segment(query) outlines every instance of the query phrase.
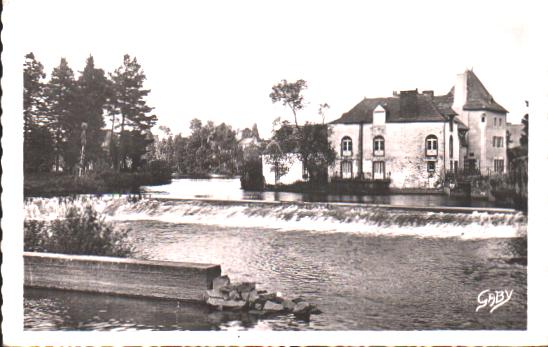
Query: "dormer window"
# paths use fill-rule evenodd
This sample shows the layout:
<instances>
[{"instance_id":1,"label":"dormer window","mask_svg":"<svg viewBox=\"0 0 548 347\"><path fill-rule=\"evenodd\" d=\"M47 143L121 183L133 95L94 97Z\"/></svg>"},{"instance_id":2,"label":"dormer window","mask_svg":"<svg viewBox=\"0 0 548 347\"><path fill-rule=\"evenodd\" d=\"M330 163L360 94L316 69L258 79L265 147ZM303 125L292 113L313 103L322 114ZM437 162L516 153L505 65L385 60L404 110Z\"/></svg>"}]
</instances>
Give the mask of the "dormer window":
<instances>
[{"instance_id":1,"label":"dormer window","mask_svg":"<svg viewBox=\"0 0 548 347\"><path fill-rule=\"evenodd\" d=\"M438 152L438 141L436 136L434 135L430 135L426 137L425 151L425 155L428 156L437 156Z\"/></svg>"},{"instance_id":2,"label":"dormer window","mask_svg":"<svg viewBox=\"0 0 548 347\"><path fill-rule=\"evenodd\" d=\"M342 138L341 145L341 155L344 157L348 156L352 156L352 141L350 137L346 136Z\"/></svg>"},{"instance_id":3,"label":"dormer window","mask_svg":"<svg viewBox=\"0 0 548 347\"><path fill-rule=\"evenodd\" d=\"M384 142L384 138L381 136L376 136L373 141L373 155L376 156L384 156L384 147L385 149Z\"/></svg>"},{"instance_id":4,"label":"dormer window","mask_svg":"<svg viewBox=\"0 0 548 347\"><path fill-rule=\"evenodd\" d=\"M379 105L374 109L373 114L373 125L384 125L386 121L386 110L380 105Z\"/></svg>"}]
</instances>

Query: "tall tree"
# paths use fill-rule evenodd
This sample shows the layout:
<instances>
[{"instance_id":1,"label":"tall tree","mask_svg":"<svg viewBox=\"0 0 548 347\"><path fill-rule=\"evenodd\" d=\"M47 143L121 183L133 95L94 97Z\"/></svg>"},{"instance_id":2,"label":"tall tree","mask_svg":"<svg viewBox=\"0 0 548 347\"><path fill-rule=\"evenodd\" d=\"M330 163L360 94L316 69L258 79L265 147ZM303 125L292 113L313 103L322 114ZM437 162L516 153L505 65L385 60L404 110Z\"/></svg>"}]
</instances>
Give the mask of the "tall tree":
<instances>
[{"instance_id":1,"label":"tall tree","mask_svg":"<svg viewBox=\"0 0 548 347\"><path fill-rule=\"evenodd\" d=\"M288 106L293 113L295 126L298 128L299 127L297 119L297 111L298 111L304 108L304 98L301 92L308 87L306 81L301 79L294 82L289 82L284 79L279 83L272 87L272 92L270 93L270 97L273 103L280 102L285 106Z\"/></svg>"},{"instance_id":2,"label":"tall tree","mask_svg":"<svg viewBox=\"0 0 548 347\"><path fill-rule=\"evenodd\" d=\"M51 135L47 127L49 122L45 111L44 94L44 84L43 80L45 76L43 65L37 60L32 52L25 56L23 76L24 87L23 94L24 134L24 168L25 172L41 171L49 171L53 158L53 145Z\"/></svg>"},{"instance_id":3,"label":"tall tree","mask_svg":"<svg viewBox=\"0 0 548 347\"><path fill-rule=\"evenodd\" d=\"M335 152L329 142L328 128L324 125L319 125L307 123L303 127L299 126L297 119L297 111L304 109L304 98L301 92L308 87L305 80L298 80L295 82L288 82L284 79L279 83L273 86L270 96L273 103L282 102L284 106L288 106L291 110L294 116L295 129L288 128L288 124L283 124L281 128L277 130L274 137L284 153L292 152L296 154L309 174L310 180L319 180L324 178L327 168L335 159ZM325 110L330 107L326 102L319 107L319 113L322 117L322 124ZM278 157L283 157L283 154L277 154Z\"/></svg>"},{"instance_id":4,"label":"tall tree","mask_svg":"<svg viewBox=\"0 0 548 347\"><path fill-rule=\"evenodd\" d=\"M45 88L45 96L50 124L50 130L53 132L55 156L55 165L56 171L59 171L61 163L60 161L63 157L65 170L71 170L77 162L79 154L79 148L74 148L74 143L70 143L69 139L73 138L76 131L79 135L81 125L75 114L75 83L73 70L69 67L65 58L62 58L58 67L54 68L52 72L51 77Z\"/></svg>"},{"instance_id":5,"label":"tall tree","mask_svg":"<svg viewBox=\"0 0 548 347\"><path fill-rule=\"evenodd\" d=\"M46 76L43 65L38 61L36 59L32 52L25 56L24 69L24 85L23 102L25 135L28 131L30 126L46 122L43 118L47 115L44 114L44 84L43 80Z\"/></svg>"},{"instance_id":6,"label":"tall tree","mask_svg":"<svg viewBox=\"0 0 548 347\"><path fill-rule=\"evenodd\" d=\"M98 161L102 155L102 144L104 140L102 129L105 125L103 114L106 107L110 85L104 71L95 67L93 58L90 54L86 61L86 65L76 83L76 94L75 109L78 122L87 124L86 155L85 154L86 161ZM72 141L77 144L81 141L75 131L76 138Z\"/></svg>"},{"instance_id":7,"label":"tall tree","mask_svg":"<svg viewBox=\"0 0 548 347\"><path fill-rule=\"evenodd\" d=\"M119 134L119 159L115 161L115 166L118 170L120 161L123 169L127 169L127 159L129 159L129 151L128 146L138 146L141 148L132 148L133 155L143 151L145 147L153 141L148 134L147 134L157 121L157 116L148 114L154 109L148 106L145 99L151 90L144 89L143 85L146 77L141 67L136 58L132 58L128 54L124 55L123 64L109 75L112 81L112 94L110 112L112 119L114 128L115 115L120 115Z\"/></svg>"}]
</instances>

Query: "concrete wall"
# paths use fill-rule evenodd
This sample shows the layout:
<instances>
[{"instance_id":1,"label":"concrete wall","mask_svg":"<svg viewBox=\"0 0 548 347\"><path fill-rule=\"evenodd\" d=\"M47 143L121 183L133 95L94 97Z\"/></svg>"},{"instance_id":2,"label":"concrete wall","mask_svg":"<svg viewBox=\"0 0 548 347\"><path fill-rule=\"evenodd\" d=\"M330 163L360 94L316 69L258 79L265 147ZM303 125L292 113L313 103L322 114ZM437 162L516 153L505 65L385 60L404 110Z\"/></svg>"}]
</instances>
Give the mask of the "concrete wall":
<instances>
[{"instance_id":1,"label":"concrete wall","mask_svg":"<svg viewBox=\"0 0 548 347\"><path fill-rule=\"evenodd\" d=\"M263 175L265 179L265 184L273 185L277 183L282 184L289 184L294 183L298 181L304 181L303 176L303 167L302 162L298 159L296 154L289 154L292 162L289 166L289 171L284 175L279 178L278 182L276 182L275 175L274 165L269 164L267 161L267 155L263 155L262 157Z\"/></svg>"},{"instance_id":2,"label":"concrete wall","mask_svg":"<svg viewBox=\"0 0 548 347\"><path fill-rule=\"evenodd\" d=\"M46 253L24 252L24 286L72 290L101 293L137 296L174 299L186 301L202 301L204 292L212 287L213 279L221 275L220 265L158 261L149 261L123 258L69 255Z\"/></svg>"},{"instance_id":3,"label":"concrete wall","mask_svg":"<svg viewBox=\"0 0 548 347\"><path fill-rule=\"evenodd\" d=\"M436 183L440 182L450 164L448 160L444 160L444 155L448 156L448 145L449 127L448 123L438 122L415 122L411 123L388 123L381 125L363 124L363 168L365 178L373 178L373 161L383 161L385 165L385 176L391 178L391 187L400 188L433 188ZM338 150L336 163L330 171L330 176L340 176L340 163L344 158L340 158L340 142L344 136L349 136L354 142L352 159L356 176L358 167L357 163L358 155L359 124L346 125L336 124L332 126L331 142ZM436 157L425 157L425 140L428 135L435 135L438 140L438 151ZM385 147L384 156L373 156L373 138L381 135L385 140ZM459 144L456 124L453 128L454 140L454 158L458 161L459 149ZM432 174L427 171L427 161L434 161L436 166L435 170Z\"/></svg>"}]
</instances>

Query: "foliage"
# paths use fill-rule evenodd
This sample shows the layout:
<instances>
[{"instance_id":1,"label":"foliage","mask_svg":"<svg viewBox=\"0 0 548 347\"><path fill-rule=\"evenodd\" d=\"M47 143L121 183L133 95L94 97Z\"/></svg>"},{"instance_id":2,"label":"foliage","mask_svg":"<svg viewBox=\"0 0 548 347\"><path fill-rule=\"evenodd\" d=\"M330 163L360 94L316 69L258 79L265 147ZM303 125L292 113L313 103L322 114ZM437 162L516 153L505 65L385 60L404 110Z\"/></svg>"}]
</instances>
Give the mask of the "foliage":
<instances>
[{"instance_id":1,"label":"foliage","mask_svg":"<svg viewBox=\"0 0 548 347\"><path fill-rule=\"evenodd\" d=\"M153 140L150 131L157 121L156 115L150 115L152 108L147 105L145 99L150 91L143 88L145 76L136 59L125 55L123 65L108 75L102 69L95 67L93 56L88 57L84 68L76 78L66 59L62 58L58 66L54 68L48 82L43 82L46 76L42 64L37 61L33 53L25 55L24 76L24 163L25 173L54 171L68 174L75 173L80 163L84 165L83 169L95 170L108 164L117 170L121 165L124 170L137 171L146 165L146 158ZM110 121L110 131L104 130L106 114Z\"/></svg>"},{"instance_id":2,"label":"foliage","mask_svg":"<svg viewBox=\"0 0 548 347\"><path fill-rule=\"evenodd\" d=\"M151 91L143 88L146 77L139 64L136 59L124 54L123 64L112 73L110 75L112 86L112 93L108 107L111 118L111 128L114 134L115 129L119 128L119 142L114 165L116 169L129 169L136 170L139 166L141 157L146 151L147 146L153 142L152 138L145 136L156 123L157 119L156 115L148 115L153 109L146 104L145 98ZM129 161L136 165L128 165Z\"/></svg>"},{"instance_id":3,"label":"foliage","mask_svg":"<svg viewBox=\"0 0 548 347\"><path fill-rule=\"evenodd\" d=\"M275 175L275 180L277 181L283 176L288 173L290 168L293 163L294 158L292 155L292 153L286 152L282 149L282 145L275 140L273 140L266 146L265 153L266 155L265 160L268 164L272 166L271 170Z\"/></svg>"},{"instance_id":4,"label":"foliage","mask_svg":"<svg viewBox=\"0 0 548 347\"><path fill-rule=\"evenodd\" d=\"M63 219L57 219L51 222L35 221L25 221L24 230L24 247L26 251L32 251L86 255L95 255L125 257L131 255L133 251L128 239L129 230L118 230L101 218L91 205L81 208L73 206L68 208Z\"/></svg>"},{"instance_id":5,"label":"foliage","mask_svg":"<svg viewBox=\"0 0 548 347\"><path fill-rule=\"evenodd\" d=\"M305 80L300 80L293 82L288 82L284 79L279 83L273 86L270 96L273 103L282 102L284 106L288 106L291 110L294 116L294 127L290 126L288 122L282 122L281 126L274 132L273 139L281 151L274 151L266 161L273 166L276 173L285 174L287 171L286 165L291 163L291 159L289 153L295 153L308 173L308 177L303 177L315 182L327 180L327 169L334 161L336 157L336 153L329 141L329 131L327 126L323 124L325 112L329 107L328 103L320 104L318 112L322 119L322 125L307 123L303 126L299 126L297 119L297 111L304 109L304 98L301 92L308 87Z\"/></svg>"},{"instance_id":6,"label":"foliage","mask_svg":"<svg viewBox=\"0 0 548 347\"><path fill-rule=\"evenodd\" d=\"M291 110L293 114L294 118L295 126L299 127L297 119L297 111L298 111L304 108L304 98L301 92L308 87L306 81L301 79L294 82L289 82L284 79L279 83L272 87L272 91L269 95L273 103L280 102L285 106L288 106Z\"/></svg>"},{"instance_id":7,"label":"foliage","mask_svg":"<svg viewBox=\"0 0 548 347\"><path fill-rule=\"evenodd\" d=\"M86 61L86 65L80 76L76 82L75 109L75 114L76 118L74 126L76 127L83 123L87 123L84 161L84 166L89 162L96 162L104 158L104 154L101 146L103 141L102 136L103 132L101 130L105 125L103 114L107 104L108 97L110 93L110 83L106 77L105 72L101 69L95 68L93 57L90 55ZM80 135L81 131L75 131L70 141L77 149L82 146Z\"/></svg>"},{"instance_id":8,"label":"foliage","mask_svg":"<svg viewBox=\"0 0 548 347\"><path fill-rule=\"evenodd\" d=\"M238 144L237 133L232 127L224 123L217 125L210 121L204 124L198 119L192 119L190 126L191 134L187 137L183 137L179 134L174 136L165 132L169 136L160 140L158 138L154 144L154 158L166 161L171 168L181 174L198 177L213 174L234 175L240 172L243 158L243 153L242 148Z\"/></svg>"},{"instance_id":9,"label":"foliage","mask_svg":"<svg viewBox=\"0 0 548 347\"><path fill-rule=\"evenodd\" d=\"M54 140L55 162L55 171L60 171L62 164L64 171L71 171L74 166L78 161L79 151L79 147L69 141L79 134L79 130L81 125L76 116L75 106L76 88L73 70L70 68L66 59L62 58L58 67L54 68L52 72L51 77L45 88L45 99L47 107L47 117L49 121L48 126L53 135ZM62 158L64 165L61 161Z\"/></svg>"},{"instance_id":10,"label":"foliage","mask_svg":"<svg viewBox=\"0 0 548 347\"><path fill-rule=\"evenodd\" d=\"M528 118L529 118L528 114L525 114L521 121L522 125L523 123L524 128L523 128L521 136L519 140L521 146L528 147L528 141L529 129Z\"/></svg>"}]
</instances>

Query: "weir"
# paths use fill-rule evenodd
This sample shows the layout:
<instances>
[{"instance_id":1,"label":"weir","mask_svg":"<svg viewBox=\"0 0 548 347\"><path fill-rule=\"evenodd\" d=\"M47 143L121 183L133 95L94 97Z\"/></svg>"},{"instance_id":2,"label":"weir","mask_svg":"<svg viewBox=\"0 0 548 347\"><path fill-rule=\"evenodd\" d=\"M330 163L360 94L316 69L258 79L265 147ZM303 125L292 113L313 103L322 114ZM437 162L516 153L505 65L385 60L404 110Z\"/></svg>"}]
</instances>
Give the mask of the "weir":
<instances>
[{"instance_id":1,"label":"weir","mask_svg":"<svg viewBox=\"0 0 548 347\"><path fill-rule=\"evenodd\" d=\"M55 254L51 253L24 252L24 286L31 287L80 291L97 293L167 299L194 302L201 302L206 291L212 288L213 279L221 275L221 265L162 261L154 261L109 257Z\"/></svg>"},{"instance_id":2,"label":"weir","mask_svg":"<svg viewBox=\"0 0 548 347\"><path fill-rule=\"evenodd\" d=\"M222 227L255 228L267 227L280 230L299 230L313 232L348 232L369 235L405 235L423 237L449 237L472 238L507 237L520 237L526 234L527 218L525 214L509 209L498 208L407 206L356 203L308 202L285 202L242 200L146 198L134 200L123 197L82 197L75 200L64 200L56 198L39 198L27 200L25 204L25 218L29 220L51 220L57 218L63 218L65 210L70 206L84 206L91 204L107 221L153 221L180 224L216 225Z\"/></svg>"}]
</instances>

